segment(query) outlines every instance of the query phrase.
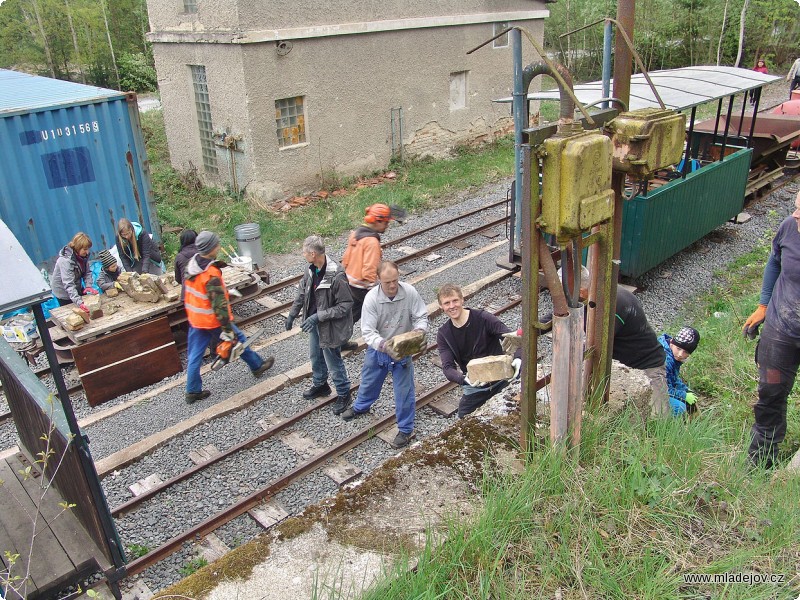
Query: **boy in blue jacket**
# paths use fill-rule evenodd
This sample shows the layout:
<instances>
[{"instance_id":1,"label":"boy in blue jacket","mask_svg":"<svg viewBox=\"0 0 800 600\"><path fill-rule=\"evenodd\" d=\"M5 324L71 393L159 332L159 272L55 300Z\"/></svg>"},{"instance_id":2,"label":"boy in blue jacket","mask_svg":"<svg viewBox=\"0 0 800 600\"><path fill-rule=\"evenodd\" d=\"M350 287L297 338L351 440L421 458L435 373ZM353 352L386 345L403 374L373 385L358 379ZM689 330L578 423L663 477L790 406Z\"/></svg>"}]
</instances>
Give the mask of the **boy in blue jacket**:
<instances>
[{"instance_id":1,"label":"boy in blue jacket","mask_svg":"<svg viewBox=\"0 0 800 600\"><path fill-rule=\"evenodd\" d=\"M689 390L688 385L681 379L679 371L681 366L698 346L700 339L700 334L696 329L684 325L673 338L665 333L658 338L665 350L666 358L666 371L670 405L674 416L694 413L697 409L697 396Z\"/></svg>"}]
</instances>

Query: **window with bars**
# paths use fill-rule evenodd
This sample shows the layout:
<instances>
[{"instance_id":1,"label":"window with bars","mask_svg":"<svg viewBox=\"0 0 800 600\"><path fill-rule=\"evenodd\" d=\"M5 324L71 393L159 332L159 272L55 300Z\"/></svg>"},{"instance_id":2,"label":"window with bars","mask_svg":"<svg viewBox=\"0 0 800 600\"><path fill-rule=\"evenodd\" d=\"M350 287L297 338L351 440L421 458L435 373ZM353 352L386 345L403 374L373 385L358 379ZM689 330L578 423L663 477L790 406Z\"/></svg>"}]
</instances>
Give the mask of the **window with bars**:
<instances>
[{"instance_id":1,"label":"window with bars","mask_svg":"<svg viewBox=\"0 0 800 600\"><path fill-rule=\"evenodd\" d=\"M503 48L508 47L509 43L509 35L507 31L504 35L494 40L493 41L493 48ZM499 23L494 23L494 31L493 35L497 35L501 32L508 28L509 24L508 22L501 22Z\"/></svg>"},{"instance_id":2,"label":"window with bars","mask_svg":"<svg viewBox=\"0 0 800 600\"><path fill-rule=\"evenodd\" d=\"M197 13L197 0L183 0L184 10L185 13Z\"/></svg>"},{"instance_id":3,"label":"window with bars","mask_svg":"<svg viewBox=\"0 0 800 600\"><path fill-rule=\"evenodd\" d=\"M305 119L304 112L304 96L292 97L294 98L280 99L275 101L276 118L276 126L279 148L305 143L306 141Z\"/></svg>"},{"instance_id":4,"label":"window with bars","mask_svg":"<svg viewBox=\"0 0 800 600\"><path fill-rule=\"evenodd\" d=\"M213 128L209 95L205 66L197 65L190 65L191 70L199 132L203 163L206 172L214 174L218 172L215 146L213 140Z\"/></svg>"}]
</instances>

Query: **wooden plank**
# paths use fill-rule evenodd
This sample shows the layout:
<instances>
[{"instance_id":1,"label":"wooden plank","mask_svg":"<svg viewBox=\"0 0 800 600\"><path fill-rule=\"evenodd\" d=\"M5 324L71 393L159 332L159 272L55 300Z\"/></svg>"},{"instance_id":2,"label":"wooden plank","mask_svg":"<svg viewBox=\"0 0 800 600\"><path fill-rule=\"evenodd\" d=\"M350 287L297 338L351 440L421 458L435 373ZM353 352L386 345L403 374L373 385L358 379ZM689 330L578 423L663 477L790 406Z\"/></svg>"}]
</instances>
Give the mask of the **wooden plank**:
<instances>
[{"instance_id":1,"label":"wooden plank","mask_svg":"<svg viewBox=\"0 0 800 600\"><path fill-rule=\"evenodd\" d=\"M120 395L159 381L181 371L182 367L167 318L163 317L123 331L103 337L93 342L73 348L73 355L89 404L93 407Z\"/></svg>"},{"instance_id":2,"label":"wooden plank","mask_svg":"<svg viewBox=\"0 0 800 600\"><path fill-rule=\"evenodd\" d=\"M77 331L68 331L64 326L64 320L72 311L75 305L54 308L51 312L51 319L55 324L64 329L69 338L76 344L81 344L148 319L174 313L183 310L183 304L181 300L169 302L162 299L156 303L137 303L125 293L120 293L117 297L103 299L107 302L113 303L119 307L117 311L94 320ZM250 273L234 267L225 267L222 271L224 281L229 289L236 289L250 285L258 281L257 277Z\"/></svg>"},{"instance_id":3,"label":"wooden plank","mask_svg":"<svg viewBox=\"0 0 800 600\"><path fill-rule=\"evenodd\" d=\"M38 502L40 515L46 521L66 552L78 575L82 573L92 571L99 565L102 570L107 569L110 565L101 551L92 540L71 509L63 510L59 504L61 497L57 490L51 487L41 499L41 472L32 470L32 476L26 479L19 472L25 468L17 455L8 460L8 464L13 470L18 480L27 493L33 504Z\"/></svg>"},{"instance_id":4,"label":"wooden plank","mask_svg":"<svg viewBox=\"0 0 800 600\"><path fill-rule=\"evenodd\" d=\"M20 558L24 554L20 549L16 547L12 538L0 520L0 550L3 553L7 551L11 554L19 554ZM7 570L8 566L3 556L3 568L8 577L16 577L14 576L24 577L25 571L21 562L17 561L10 574ZM29 576L27 590L28 594L35 594L37 590L35 583ZM9 590L6 596L7 600L24 600L22 596ZM2 490L0 485L0 499L5 500L5 495ZM5 505L4 503L4 510L6 510Z\"/></svg>"},{"instance_id":5,"label":"wooden plank","mask_svg":"<svg viewBox=\"0 0 800 600\"><path fill-rule=\"evenodd\" d=\"M27 554L31 546L32 520L36 513L36 508L9 465L4 460L0 465L0 477L4 482L2 489L4 493L3 509L0 513L0 519L18 552L23 549L18 563L25 569L29 568L31 576L41 594L52 590L70 581L74 573L74 566L46 522L39 519L34 539L30 563L27 567Z\"/></svg>"}]
</instances>

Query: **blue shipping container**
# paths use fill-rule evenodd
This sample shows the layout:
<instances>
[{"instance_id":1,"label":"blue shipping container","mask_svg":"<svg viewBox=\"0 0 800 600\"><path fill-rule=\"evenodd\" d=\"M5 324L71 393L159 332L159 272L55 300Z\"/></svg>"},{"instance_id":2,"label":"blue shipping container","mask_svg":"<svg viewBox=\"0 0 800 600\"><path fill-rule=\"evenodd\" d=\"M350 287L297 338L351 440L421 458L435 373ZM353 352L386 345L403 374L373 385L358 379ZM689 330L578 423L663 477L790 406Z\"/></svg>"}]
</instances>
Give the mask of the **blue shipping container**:
<instances>
[{"instance_id":1,"label":"blue shipping container","mask_svg":"<svg viewBox=\"0 0 800 600\"><path fill-rule=\"evenodd\" d=\"M123 216L139 222L160 240L160 229L156 217L146 155L135 94L89 86L0 69L0 142L5 150L0 165L0 217L11 229L36 265L51 268L59 251L79 231L85 231L93 241L92 253L115 245L116 221Z\"/></svg>"}]
</instances>

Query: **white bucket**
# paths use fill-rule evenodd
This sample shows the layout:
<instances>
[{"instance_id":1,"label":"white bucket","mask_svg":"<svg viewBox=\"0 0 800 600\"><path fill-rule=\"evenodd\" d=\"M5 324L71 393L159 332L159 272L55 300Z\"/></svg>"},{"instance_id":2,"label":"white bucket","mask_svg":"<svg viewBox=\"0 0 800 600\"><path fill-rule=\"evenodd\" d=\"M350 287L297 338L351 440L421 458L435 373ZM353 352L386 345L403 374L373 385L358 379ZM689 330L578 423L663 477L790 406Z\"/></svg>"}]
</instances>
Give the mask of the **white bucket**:
<instances>
[{"instance_id":1,"label":"white bucket","mask_svg":"<svg viewBox=\"0 0 800 600\"><path fill-rule=\"evenodd\" d=\"M231 265L241 268L247 271L253 271L253 262L251 257L247 256L237 256L231 258Z\"/></svg>"}]
</instances>

